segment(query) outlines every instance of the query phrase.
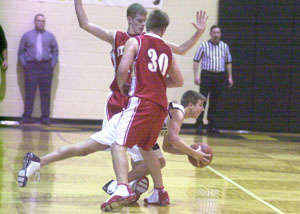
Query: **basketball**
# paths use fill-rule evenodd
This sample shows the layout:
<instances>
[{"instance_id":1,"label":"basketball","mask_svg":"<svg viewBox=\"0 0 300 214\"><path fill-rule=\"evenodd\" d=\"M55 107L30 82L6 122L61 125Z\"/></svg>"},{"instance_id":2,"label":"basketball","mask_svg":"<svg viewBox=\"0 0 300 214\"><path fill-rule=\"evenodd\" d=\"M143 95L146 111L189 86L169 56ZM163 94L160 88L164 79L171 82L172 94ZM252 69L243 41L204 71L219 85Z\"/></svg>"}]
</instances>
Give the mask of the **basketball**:
<instances>
[{"instance_id":1,"label":"basketball","mask_svg":"<svg viewBox=\"0 0 300 214\"><path fill-rule=\"evenodd\" d=\"M201 152L208 154L211 154L210 158L209 156L209 161L208 163L196 160L196 159L191 156L188 156L188 159L191 164L196 167L202 168L207 166L212 162L213 156L213 152L209 145L205 143L197 143L192 145L191 144L191 148L193 148L195 150L199 148L200 145L201 147Z\"/></svg>"}]
</instances>

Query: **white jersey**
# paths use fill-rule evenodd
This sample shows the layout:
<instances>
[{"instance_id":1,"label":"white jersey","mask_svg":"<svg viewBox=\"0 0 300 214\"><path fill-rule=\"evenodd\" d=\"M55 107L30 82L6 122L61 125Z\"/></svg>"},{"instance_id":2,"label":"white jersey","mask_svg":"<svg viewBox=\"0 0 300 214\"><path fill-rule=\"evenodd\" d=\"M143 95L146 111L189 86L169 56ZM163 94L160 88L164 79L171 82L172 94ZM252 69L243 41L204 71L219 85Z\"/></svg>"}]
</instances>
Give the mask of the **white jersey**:
<instances>
[{"instance_id":1,"label":"white jersey","mask_svg":"<svg viewBox=\"0 0 300 214\"><path fill-rule=\"evenodd\" d=\"M185 111L183 106L179 104L173 103L175 102L170 102L168 108L168 116L165 118L164 123L162 127L160 132L160 136L164 136L168 133L168 129L170 121L170 120L172 117L171 113L170 112L171 109L179 109L184 115L185 113Z\"/></svg>"}]
</instances>

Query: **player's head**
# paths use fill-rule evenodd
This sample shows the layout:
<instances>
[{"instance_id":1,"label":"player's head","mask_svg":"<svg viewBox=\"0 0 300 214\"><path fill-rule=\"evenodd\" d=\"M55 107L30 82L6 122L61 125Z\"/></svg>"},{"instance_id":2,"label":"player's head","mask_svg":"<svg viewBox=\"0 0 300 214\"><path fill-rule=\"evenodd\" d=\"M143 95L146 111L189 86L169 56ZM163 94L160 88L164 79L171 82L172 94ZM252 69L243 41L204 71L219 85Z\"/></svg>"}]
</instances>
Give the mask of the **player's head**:
<instances>
[{"instance_id":1,"label":"player's head","mask_svg":"<svg viewBox=\"0 0 300 214\"><path fill-rule=\"evenodd\" d=\"M146 24L146 31L148 32L150 31L158 34L162 37L166 30L170 22L168 14L160 10L153 10L149 15Z\"/></svg>"},{"instance_id":2,"label":"player's head","mask_svg":"<svg viewBox=\"0 0 300 214\"><path fill-rule=\"evenodd\" d=\"M147 17L147 11L145 8L145 7L138 3L134 3L128 6L130 7L127 8L127 12L128 28L128 33L135 34L140 34L143 32L145 25Z\"/></svg>"},{"instance_id":3,"label":"player's head","mask_svg":"<svg viewBox=\"0 0 300 214\"><path fill-rule=\"evenodd\" d=\"M184 107L189 115L189 117L197 119L201 113L203 110L204 112L204 106L203 106L206 99L203 95L195 91L191 90L187 91L182 95L181 101L181 105L184 106Z\"/></svg>"},{"instance_id":4,"label":"player's head","mask_svg":"<svg viewBox=\"0 0 300 214\"><path fill-rule=\"evenodd\" d=\"M40 31L43 31L45 28L45 16L42 14L37 14L36 16L35 14L34 22L35 28Z\"/></svg>"},{"instance_id":5,"label":"player's head","mask_svg":"<svg viewBox=\"0 0 300 214\"><path fill-rule=\"evenodd\" d=\"M210 34L212 42L217 43L218 43L221 37L221 28L217 25L213 25L210 29Z\"/></svg>"}]
</instances>

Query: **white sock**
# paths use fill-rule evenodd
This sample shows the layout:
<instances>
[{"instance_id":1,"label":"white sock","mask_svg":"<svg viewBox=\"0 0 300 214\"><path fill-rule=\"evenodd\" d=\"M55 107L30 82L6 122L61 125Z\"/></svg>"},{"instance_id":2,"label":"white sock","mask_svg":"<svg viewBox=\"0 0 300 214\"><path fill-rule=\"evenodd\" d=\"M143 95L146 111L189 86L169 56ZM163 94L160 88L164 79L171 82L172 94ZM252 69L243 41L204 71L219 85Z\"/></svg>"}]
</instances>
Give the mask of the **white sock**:
<instances>
[{"instance_id":1,"label":"white sock","mask_svg":"<svg viewBox=\"0 0 300 214\"><path fill-rule=\"evenodd\" d=\"M32 176L34 174L40 170L40 162L38 162L32 161L29 165L27 169L27 175L26 175L28 178Z\"/></svg>"}]
</instances>

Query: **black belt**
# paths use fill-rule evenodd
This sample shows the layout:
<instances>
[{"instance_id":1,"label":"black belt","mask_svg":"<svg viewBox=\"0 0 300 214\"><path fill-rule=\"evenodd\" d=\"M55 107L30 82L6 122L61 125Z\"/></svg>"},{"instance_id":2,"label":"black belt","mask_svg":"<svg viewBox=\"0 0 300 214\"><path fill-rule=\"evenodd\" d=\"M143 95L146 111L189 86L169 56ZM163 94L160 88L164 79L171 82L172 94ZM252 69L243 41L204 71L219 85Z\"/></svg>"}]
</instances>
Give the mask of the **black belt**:
<instances>
[{"instance_id":1,"label":"black belt","mask_svg":"<svg viewBox=\"0 0 300 214\"><path fill-rule=\"evenodd\" d=\"M205 70L200 70L202 71L213 74L224 74L225 72L226 71L217 72Z\"/></svg>"}]
</instances>

